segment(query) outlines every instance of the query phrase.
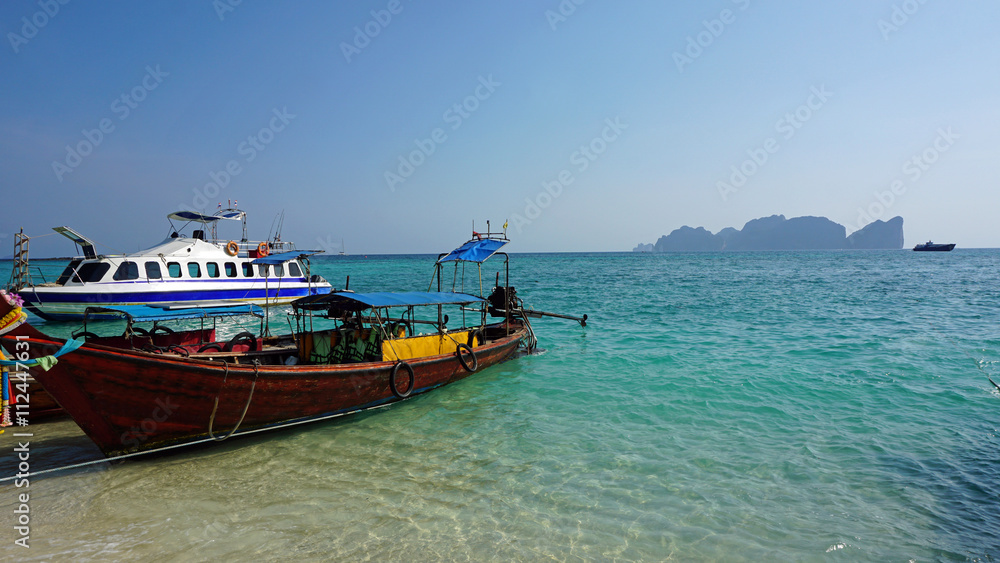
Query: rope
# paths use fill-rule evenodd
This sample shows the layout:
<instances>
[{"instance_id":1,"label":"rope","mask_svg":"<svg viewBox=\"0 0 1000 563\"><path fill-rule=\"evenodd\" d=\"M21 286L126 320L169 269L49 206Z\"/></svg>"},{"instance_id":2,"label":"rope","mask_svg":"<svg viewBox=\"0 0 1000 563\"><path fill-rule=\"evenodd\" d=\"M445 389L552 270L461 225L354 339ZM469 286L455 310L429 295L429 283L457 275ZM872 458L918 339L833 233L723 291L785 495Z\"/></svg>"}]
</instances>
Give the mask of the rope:
<instances>
[{"instance_id":1,"label":"rope","mask_svg":"<svg viewBox=\"0 0 1000 563\"><path fill-rule=\"evenodd\" d=\"M402 361L392 345L392 339L389 334L386 330L383 322L379 314L377 309L373 309L373 313L375 317L379 330L383 335L383 344L388 344L395 357L397 362Z\"/></svg>"},{"instance_id":2,"label":"rope","mask_svg":"<svg viewBox=\"0 0 1000 563\"><path fill-rule=\"evenodd\" d=\"M990 383L1000 391L1000 385L993 381L990 376L982 366L981 361L975 358L965 350L961 350L965 355L976 364L977 368L985 375ZM957 343L956 343L946 336L944 337L949 340L953 346L960 349Z\"/></svg>"},{"instance_id":3,"label":"rope","mask_svg":"<svg viewBox=\"0 0 1000 563\"><path fill-rule=\"evenodd\" d=\"M528 331L527 341L527 347L529 355L537 346L537 338L534 333L533 329L530 324L526 315L522 315L521 317Z\"/></svg>"},{"instance_id":4,"label":"rope","mask_svg":"<svg viewBox=\"0 0 1000 563\"><path fill-rule=\"evenodd\" d=\"M952 346L954 348L960 351L974 363L981 373L986 376L990 383L1000 391L1000 385L993 381L982 365L981 361L974 357L934 323L930 323L930 327L932 331L949 342ZM938 294L943 293L939 289Z\"/></svg>"},{"instance_id":5,"label":"rope","mask_svg":"<svg viewBox=\"0 0 1000 563\"><path fill-rule=\"evenodd\" d=\"M159 448L84 462L22 474L0 478L0 483L26 477L33 477L44 474L94 465L102 463L109 463L134 457L159 453L175 449L216 441L211 438L205 438L200 440L167 446ZM284 423L246 431L239 434L242 436L267 431L274 430L327 420L365 411L388 407L395 403L387 403L357 410L332 414L316 418L312 418Z\"/></svg>"},{"instance_id":6,"label":"rope","mask_svg":"<svg viewBox=\"0 0 1000 563\"><path fill-rule=\"evenodd\" d=\"M48 237L46 236L51 236L59 234L61 234L57 232L53 232L49 233L45 233L47 234L29 236L25 235L24 238L34 239Z\"/></svg>"},{"instance_id":7,"label":"rope","mask_svg":"<svg viewBox=\"0 0 1000 563\"><path fill-rule=\"evenodd\" d=\"M445 336L446 336L453 341L456 345L456 346L460 344L451 334L450 332L446 331L439 326L437 326L439 333Z\"/></svg>"},{"instance_id":8,"label":"rope","mask_svg":"<svg viewBox=\"0 0 1000 563\"><path fill-rule=\"evenodd\" d=\"M214 421L217 409L219 398L224 387L228 376L228 362L222 360L225 365L225 370L224 379L219 391L214 401L213 410L210 418L208 431L211 438L216 441L223 441L229 438L236 432L243 421L251 402L259 374L259 361L254 359L254 378L248 398L239 420L234 428L228 434L221 438L215 436L213 430Z\"/></svg>"}]
</instances>

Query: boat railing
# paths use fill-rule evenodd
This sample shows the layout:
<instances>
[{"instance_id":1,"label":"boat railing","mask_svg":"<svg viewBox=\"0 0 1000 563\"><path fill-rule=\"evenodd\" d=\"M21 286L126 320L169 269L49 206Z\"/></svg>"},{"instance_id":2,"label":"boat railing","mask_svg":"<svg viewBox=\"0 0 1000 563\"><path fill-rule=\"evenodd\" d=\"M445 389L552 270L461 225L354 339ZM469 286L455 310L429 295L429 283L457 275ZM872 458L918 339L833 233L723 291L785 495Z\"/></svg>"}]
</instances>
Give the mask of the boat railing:
<instances>
[{"instance_id":1,"label":"boat railing","mask_svg":"<svg viewBox=\"0 0 1000 563\"><path fill-rule=\"evenodd\" d=\"M215 244L224 245L231 241L236 243L240 246L241 250L257 248L259 245L263 244L269 247L273 252L282 251L291 251L295 250L295 246L293 242L289 241L258 241L246 240L242 241L218 239L218 240L209 241Z\"/></svg>"},{"instance_id":2,"label":"boat railing","mask_svg":"<svg viewBox=\"0 0 1000 563\"><path fill-rule=\"evenodd\" d=\"M238 248L237 252L234 256L249 258L253 258L260 257L259 252L262 247L268 248L268 254L273 254L297 250L293 241L272 241L243 240L225 239L211 239L205 241L225 249L230 243L234 243Z\"/></svg>"}]
</instances>

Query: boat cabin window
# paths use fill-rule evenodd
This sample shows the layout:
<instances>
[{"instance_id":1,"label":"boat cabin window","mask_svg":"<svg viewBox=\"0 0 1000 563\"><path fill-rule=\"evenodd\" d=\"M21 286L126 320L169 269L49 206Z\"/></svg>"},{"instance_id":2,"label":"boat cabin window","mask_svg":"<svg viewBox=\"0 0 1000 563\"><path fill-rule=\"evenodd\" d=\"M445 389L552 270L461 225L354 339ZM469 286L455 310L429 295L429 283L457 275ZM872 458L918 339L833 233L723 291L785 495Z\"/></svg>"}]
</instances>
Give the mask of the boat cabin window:
<instances>
[{"instance_id":1,"label":"boat cabin window","mask_svg":"<svg viewBox=\"0 0 1000 563\"><path fill-rule=\"evenodd\" d=\"M243 274L245 278L250 278L254 276L253 269L253 265L248 262L242 263Z\"/></svg>"},{"instance_id":2,"label":"boat cabin window","mask_svg":"<svg viewBox=\"0 0 1000 563\"><path fill-rule=\"evenodd\" d=\"M76 271L79 266L82 262L82 260L72 260L56 281L57 285L65 285L69 280L72 275L72 282L81 283L80 277Z\"/></svg>"},{"instance_id":3,"label":"boat cabin window","mask_svg":"<svg viewBox=\"0 0 1000 563\"><path fill-rule=\"evenodd\" d=\"M289 275L292 277L302 277L301 271L298 265L294 262L290 262L288 265Z\"/></svg>"},{"instance_id":4,"label":"boat cabin window","mask_svg":"<svg viewBox=\"0 0 1000 563\"><path fill-rule=\"evenodd\" d=\"M282 265L279 264L274 266L274 275L277 277L284 277L284 269Z\"/></svg>"},{"instance_id":5,"label":"boat cabin window","mask_svg":"<svg viewBox=\"0 0 1000 563\"><path fill-rule=\"evenodd\" d=\"M91 262L86 264L85 264L78 270L79 276L83 282L99 282L110 269L110 264L102 262Z\"/></svg>"},{"instance_id":6,"label":"boat cabin window","mask_svg":"<svg viewBox=\"0 0 1000 563\"><path fill-rule=\"evenodd\" d=\"M160 268L159 263L154 261L146 261L145 264L145 271L147 279L153 280L154 279L162 279L162 276Z\"/></svg>"},{"instance_id":7,"label":"boat cabin window","mask_svg":"<svg viewBox=\"0 0 1000 563\"><path fill-rule=\"evenodd\" d=\"M127 261L123 261L119 266L114 274L113 279L118 281L125 280L134 280L139 278L138 266L135 262Z\"/></svg>"},{"instance_id":8,"label":"boat cabin window","mask_svg":"<svg viewBox=\"0 0 1000 563\"><path fill-rule=\"evenodd\" d=\"M266 277L270 275L269 272L269 265L265 264L259 264L258 267L258 276L262 277Z\"/></svg>"},{"instance_id":9,"label":"boat cabin window","mask_svg":"<svg viewBox=\"0 0 1000 563\"><path fill-rule=\"evenodd\" d=\"M237 269L235 263L231 262L226 262L224 265L226 276L230 278L237 277L238 275Z\"/></svg>"},{"instance_id":10,"label":"boat cabin window","mask_svg":"<svg viewBox=\"0 0 1000 563\"><path fill-rule=\"evenodd\" d=\"M169 276L172 278L179 278L182 276L182 272L180 264L176 262L171 262L167 264Z\"/></svg>"},{"instance_id":11,"label":"boat cabin window","mask_svg":"<svg viewBox=\"0 0 1000 563\"><path fill-rule=\"evenodd\" d=\"M200 265L195 262L188 263L188 268L189 276L193 278L200 278L201 274Z\"/></svg>"},{"instance_id":12,"label":"boat cabin window","mask_svg":"<svg viewBox=\"0 0 1000 563\"><path fill-rule=\"evenodd\" d=\"M217 263L211 262L206 264L206 271L208 276L214 278L218 278L220 274L219 269Z\"/></svg>"}]
</instances>

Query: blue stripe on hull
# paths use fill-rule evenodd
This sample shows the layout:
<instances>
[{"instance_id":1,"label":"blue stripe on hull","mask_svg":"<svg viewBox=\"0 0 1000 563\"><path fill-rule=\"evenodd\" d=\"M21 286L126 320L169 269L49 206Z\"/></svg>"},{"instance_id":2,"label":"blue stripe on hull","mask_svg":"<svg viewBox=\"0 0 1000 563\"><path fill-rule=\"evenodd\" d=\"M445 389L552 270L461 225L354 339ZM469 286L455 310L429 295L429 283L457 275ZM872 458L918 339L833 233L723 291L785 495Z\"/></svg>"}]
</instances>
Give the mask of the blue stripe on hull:
<instances>
[{"instance_id":1,"label":"blue stripe on hull","mask_svg":"<svg viewBox=\"0 0 1000 563\"><path fill-rule=\"evenodd\" d=\"M43 293L40 294L30 290L21 291L20 295L24 300L35 304L60 303L139 303L157 303L172 302L234 300L243 299L260 299L278 297L302 297L310 294L308 287L300 288L276 288L266 290L266 296L264 289L244 290L221 289L217 290L144 292ZM319 290L312 293L329 293L329 290L325 291Z\"/></svg>"},{"instance_id":2,"label":"blue stripe on hull","mask_svg":"<svg viewBox=\"0 0 1000 563\"><path fill-rule=\"evenodd\" d=\"M283 288L244 290L232 290L228 289L173 292L169 291L126 293L119 292L111 293L98 292L92 293L42 293L42 300L33 290L23 290L20 294L29 310L46 320L76 320L83 318L83 309L88 306L101 306L130 304L185 303L193 304L205 303L257 301L261 305L266 300L287 303L295 299L311 294L322 294L329 293L330 289L326 287L313 287L311 293L308 287Z\"/></svg>"}]
</instances>

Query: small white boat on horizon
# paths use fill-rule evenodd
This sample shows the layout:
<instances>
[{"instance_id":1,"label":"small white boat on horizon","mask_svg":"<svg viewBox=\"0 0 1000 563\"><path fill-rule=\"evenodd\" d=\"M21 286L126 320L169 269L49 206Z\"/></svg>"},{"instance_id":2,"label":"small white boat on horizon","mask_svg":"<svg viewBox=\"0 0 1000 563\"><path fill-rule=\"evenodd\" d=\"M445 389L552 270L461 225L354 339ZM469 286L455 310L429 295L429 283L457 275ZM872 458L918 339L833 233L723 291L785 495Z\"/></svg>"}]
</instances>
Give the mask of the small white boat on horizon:
<instances>
[{"instance_id":1,"label":"small white boat on horizon","mask_svg":"<svg viewBox=\"0 0 1000 563\"><path fill-rule=\"evenodd\" d=\"M322 252L318 250L296 251L294 243L280 240L280 233L267 241L250 241L246 235L246 213L238 208L221 209L211 216L185 210L167 215L172 227L169 237L153 247L133 253L114 255L98 255L93 242L67 227L55 227L55 231L74 241L81 249L83 255L73 258L55 282L32 284L27 275L27 256L15 260L15 270L10 289L18 292L29 310L46 320L81 320L87 307L150 304L172 308L249 303L265 306L285 304L304 296L330 293L332 286L320 275L310 275L308 256ZM217 224L224 220L240 220L244 229L239 240L217 239ZM185 235L181 230L191 224L202 226ZM176 228L172 220L185 221L181 228Z\"/></svg>"}]
</instances>

